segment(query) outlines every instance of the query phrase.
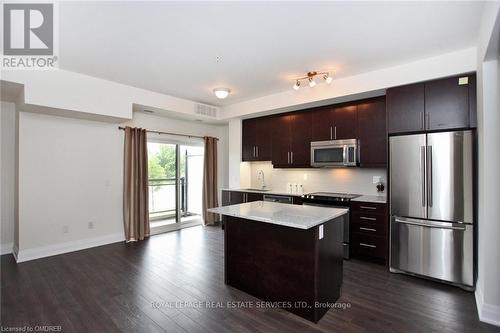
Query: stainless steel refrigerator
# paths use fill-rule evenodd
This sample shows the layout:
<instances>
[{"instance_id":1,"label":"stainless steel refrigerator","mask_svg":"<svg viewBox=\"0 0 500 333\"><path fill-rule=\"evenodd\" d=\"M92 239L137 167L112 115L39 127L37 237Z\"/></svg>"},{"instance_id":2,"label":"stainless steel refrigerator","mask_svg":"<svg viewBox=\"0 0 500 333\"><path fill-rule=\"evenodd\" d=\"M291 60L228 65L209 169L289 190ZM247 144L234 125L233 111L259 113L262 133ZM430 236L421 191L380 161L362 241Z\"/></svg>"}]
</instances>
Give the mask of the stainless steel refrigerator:
<instances>
[{"instance_id":1,"label":"stainless steel refrigerator","mask_svg":"<svg viewBox=\"0 0 500 333\"><path fill-rule=\"evenodd\" d=\"M473 132L469 131L445 132L390 137L390 203L391 221L390 270L394 272L404 272L437 279L462 286L467 289L473 286Z\"/></svg>"}]
</instances>

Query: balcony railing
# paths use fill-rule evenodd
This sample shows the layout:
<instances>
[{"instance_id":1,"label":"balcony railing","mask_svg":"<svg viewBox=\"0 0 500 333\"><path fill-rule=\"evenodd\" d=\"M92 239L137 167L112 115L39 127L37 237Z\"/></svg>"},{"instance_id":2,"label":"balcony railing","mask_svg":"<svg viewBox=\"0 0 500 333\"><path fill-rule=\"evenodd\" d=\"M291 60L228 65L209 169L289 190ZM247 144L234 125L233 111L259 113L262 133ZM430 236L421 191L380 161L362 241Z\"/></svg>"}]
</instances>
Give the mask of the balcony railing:
<instances>
[{"instance_id":1,"label":"balcony railing","mask_svg":"<svg viewBox=\"0 0 500 333\"><path fill-rule=\"evenodd\" d=\"M149 211L151 220L174 218L175 217L176 203L176 178L165 178L163 179L149 179L148 183L149 187ZM185 177L180 177L180 210L182 216L188 215L187 198L187 183Z\"/></svg>"}]
</instances>

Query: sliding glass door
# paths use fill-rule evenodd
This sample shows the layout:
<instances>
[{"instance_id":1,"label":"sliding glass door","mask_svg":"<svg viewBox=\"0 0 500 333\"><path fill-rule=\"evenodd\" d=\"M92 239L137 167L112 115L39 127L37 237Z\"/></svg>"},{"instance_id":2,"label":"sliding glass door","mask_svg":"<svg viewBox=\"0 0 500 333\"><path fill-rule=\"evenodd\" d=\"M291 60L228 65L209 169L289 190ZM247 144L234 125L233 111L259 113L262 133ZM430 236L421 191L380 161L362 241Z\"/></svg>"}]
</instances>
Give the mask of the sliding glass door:
<instances>
[{"instance_id":1,"label":"sliding glass door","mask_svg":"<svg viewBox=\"0 0 500 333\"><path fill-rule=\"evenodd\" d=\"M153 233L177 229L181 227L201 223L202 199L203 155L203 148L202 143L174 143L155 141L148 141L149 194L149 201L150 223Z\"/></svg>"}]
</instances>

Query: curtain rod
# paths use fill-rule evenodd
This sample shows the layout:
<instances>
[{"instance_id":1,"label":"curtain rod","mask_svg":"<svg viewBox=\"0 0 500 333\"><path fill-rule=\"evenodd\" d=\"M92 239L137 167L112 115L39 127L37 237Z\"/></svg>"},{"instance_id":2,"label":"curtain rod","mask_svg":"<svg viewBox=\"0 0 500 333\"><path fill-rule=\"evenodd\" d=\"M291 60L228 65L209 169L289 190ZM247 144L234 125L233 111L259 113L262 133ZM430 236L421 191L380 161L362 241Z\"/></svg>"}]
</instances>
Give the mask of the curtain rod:
<instances>
[{"instance_id":1,"label":"curtain rod","mask_svg":"<svg viewBox=\"0 0 500 333\"><path fill-rule=\"evenodd\" d=\"M146 132L151 133L162 134L178 136L182 136L192 138L199 138L203 139L204 138L203 136L189 135L176 133L168 132L154 131L150 130L146 130ZM125 127L119 126L118 129L121 130L125 130ZM219 139L215 137L216 140L220 140Z\"/></svg>"}]
</instances>

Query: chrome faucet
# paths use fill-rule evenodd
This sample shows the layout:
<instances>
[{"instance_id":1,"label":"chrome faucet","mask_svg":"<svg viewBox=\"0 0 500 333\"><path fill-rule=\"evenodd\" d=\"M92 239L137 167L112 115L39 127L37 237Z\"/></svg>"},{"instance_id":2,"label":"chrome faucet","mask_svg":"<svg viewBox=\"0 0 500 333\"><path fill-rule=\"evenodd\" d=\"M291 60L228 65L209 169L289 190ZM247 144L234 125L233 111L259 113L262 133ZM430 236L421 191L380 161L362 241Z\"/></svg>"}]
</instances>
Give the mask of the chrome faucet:
<instances>
[{"instance_id":1,"label":"chrome faucet","mask_svg":"<svg viewBox=\"0 0 500 333\"><path fill-rule=\"evenodd\" d=\"M263 191L266 187L265 183L264 174L263 170L258 170L258 180L262 181L261 182L261 188Z\"/></svg>"}]
</instances>

